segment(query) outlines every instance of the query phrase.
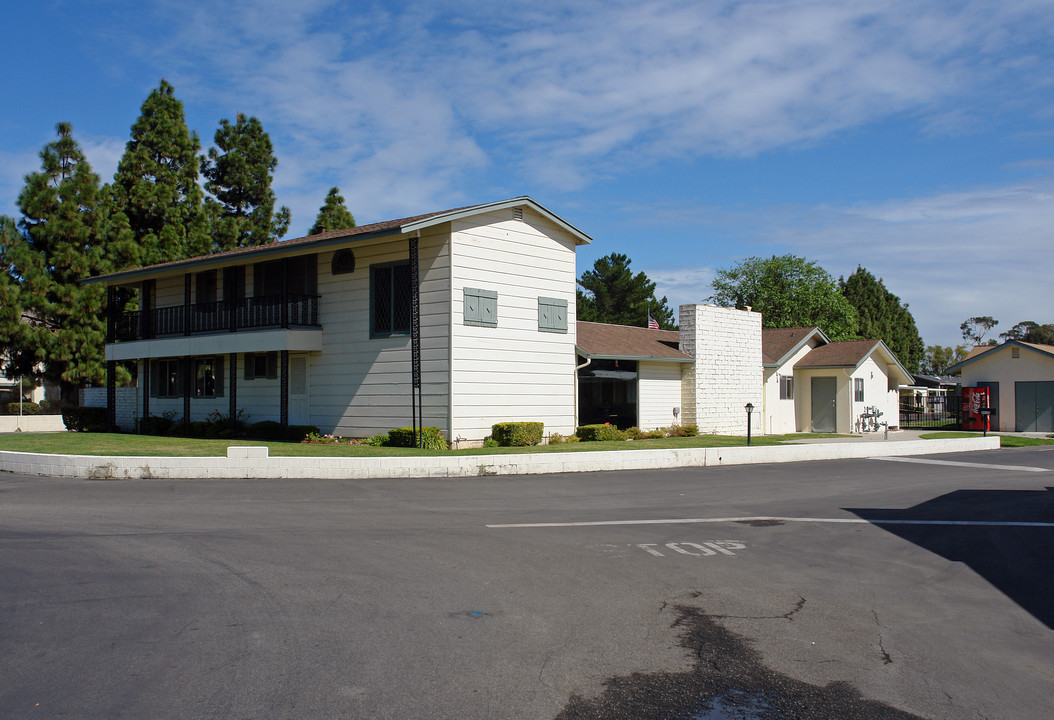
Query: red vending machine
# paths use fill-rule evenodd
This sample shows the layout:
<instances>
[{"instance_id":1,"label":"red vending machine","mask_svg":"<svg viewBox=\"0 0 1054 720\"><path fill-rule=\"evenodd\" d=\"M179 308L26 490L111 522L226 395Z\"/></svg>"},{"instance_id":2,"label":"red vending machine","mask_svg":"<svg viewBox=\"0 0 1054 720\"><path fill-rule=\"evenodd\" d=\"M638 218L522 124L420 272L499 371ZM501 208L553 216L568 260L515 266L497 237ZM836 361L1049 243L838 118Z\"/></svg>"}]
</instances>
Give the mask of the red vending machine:
<instances>
[{"instance_id":1,"label":"red vending machine","mask_svg":"<svg viewBox=\"0 0 1054 720\"><path fill-rule=\"evenodd\" d=\"M980 411L990 407L989 387L967 387L962 389L963 394L962 405L963 430L986 430L987 416L982 415Z\"/></svg>"}]
</instances>

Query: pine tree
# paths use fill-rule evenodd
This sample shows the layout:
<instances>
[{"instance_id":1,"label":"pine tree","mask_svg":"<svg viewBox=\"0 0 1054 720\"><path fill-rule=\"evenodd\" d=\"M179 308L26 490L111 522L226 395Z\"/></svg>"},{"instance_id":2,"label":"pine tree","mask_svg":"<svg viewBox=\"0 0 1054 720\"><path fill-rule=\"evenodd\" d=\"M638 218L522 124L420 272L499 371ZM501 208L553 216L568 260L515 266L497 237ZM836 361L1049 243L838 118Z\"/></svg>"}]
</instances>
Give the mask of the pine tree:
<instances>
[{"instance_id":1,"label":"pine tree","mask_svg":"<svg viewBox=\"0 0 1054 720\"><path fill-rule=\"evenodd\" d=\"M112 240L122 248L130 265L147 265L205 254L212 248L202 202L203 192L198 183L200 143L197 134L187 130L182 103L174 96L174 88L163 79L143 103L140 116L131 128L131 138L119 163L112 187L112 201L114 212L109 233Z\"/></svg>"},{"instance_id":2,"label":"pine tree","mask_svg":"<svg viewBox=\"0 0 1054 720\"><path fill-rule=\"evenodd\" d=\"M320 209L315 222L308 234L312 235L327 231L356 228L356 220L345 204L345 200L337 187L332 187L328 193L324 204Z\"/></svg>"},{"instance_id":3,"label":"pine tree","mask_svg":"<svg viewBox=\"0 0 1054 720\"><path fill-rule=\"evenodd\" d=\"M275 197L271 189L273 172L277 165L271 141L259 120L239 113L234 124L223 118L213 140L217 147L211 148L203 162L203 174L206 179L205 190L213 196L206 200L206 208L211 221L214 251L220 251L238 247L262 245L282 237L289 228L290 210L284 206L274 213Z\"/></svg>"},{"instance_id":4,"label":"pine tree","mask_svg":"<svg viewBox=\"0 0 1054 720\"><path fill-rule=\"evenodd\" d=\"M41 171L26 175L26 184L17 201L23 216L16 229L5 221L0 252L5 272L0 287L5 306L10 302L17 311L8 310L0 315L0 337L10 343L5 371L8 376L45 377L61 383L65 397L71 389L86 382L101 383L105 380L104 344L105 338L104 308L106 291L99 285L81 286L80 280L111 269L105 255L104 219L99 181L73 137L71 124L61 122L57 127L59 138L43 148Z\"/></svg>"},{"instance_id":5,"label":"pine tree","mask_svg":"<svg viewBox=\"0 0 1054 720\"><path fill-rule=\"evenodd\" d=\"M856 310L858 317L857 334L864 339L882 339L901 363L910 372L917 372L926 352L926 348L918 331L915 321L906 304L888 290L881 279L877 279L865 269L860 266L847 280L840 280L839 285L843 294Z\"/></svg>"},{"instance_id":6,"label":"pine tree","mask_svg":"<svg viewBox=\"0 0 1054 720\"><path fill-rule=\"evenodd\" d=\"M641 272L634 275L630 268L631 260L624 254L613 253L595 261L593 270L584 271L578 282L582 289L577 290L576 312L578 320L646 327L649 315L657 321L662 329L675 329L676 325L672 310L667 306L667 297L655 298L656 284L648 279L645 273Z\"/></svg>"}]
</instances>

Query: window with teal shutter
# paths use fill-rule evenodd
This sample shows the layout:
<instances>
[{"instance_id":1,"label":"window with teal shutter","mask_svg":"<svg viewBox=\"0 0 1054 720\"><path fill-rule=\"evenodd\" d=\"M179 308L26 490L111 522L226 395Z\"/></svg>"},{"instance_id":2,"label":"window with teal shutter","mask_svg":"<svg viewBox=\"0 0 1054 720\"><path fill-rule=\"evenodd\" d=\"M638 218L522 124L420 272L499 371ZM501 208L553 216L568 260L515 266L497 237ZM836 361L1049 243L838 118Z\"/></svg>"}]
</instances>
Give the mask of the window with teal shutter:
<instances>
[{"instance_id":1,"label":"window with teal shutter","mask_svg":"<svg viewBox=\"0 0 1054 720\"><path fill-rule=\"evenodd\" d=\"M567 301L562 299L539 297L538 302L538 312L539 332L567 333Z\"/></svg>"},{"instance_id":2,"label":"window with teal shutter","mask_svg":"<svg viewBox=\"0 0 1054 720\"><path fill-rule=\"evenodd\" d=\"M464 303L463 308L464 324L472 326L497 327L497 292L465 287L464 292Z\"/></svg>"}]
</instances>

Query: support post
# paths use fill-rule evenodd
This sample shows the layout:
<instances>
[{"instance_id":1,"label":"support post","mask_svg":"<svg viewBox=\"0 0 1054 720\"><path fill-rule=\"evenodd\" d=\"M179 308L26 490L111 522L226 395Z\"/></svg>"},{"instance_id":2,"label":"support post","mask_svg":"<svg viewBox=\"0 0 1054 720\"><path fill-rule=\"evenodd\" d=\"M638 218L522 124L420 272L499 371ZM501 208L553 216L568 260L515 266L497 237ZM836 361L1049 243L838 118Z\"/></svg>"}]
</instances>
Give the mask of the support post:
<instances>
[{"instance_id":1,"label":"support post","mask_svg":"<svg viewBox=\"0 0 1054 720\"><path fill-rule=\"evenodd\" d=\"M116 422L116 361L111 360L106 363L107 401L107 419L109 432L116 432L117 425Z\"/></svg>"},{"instance_id":2,"label":"support post","mask_svg":"<svg viewBox=\"0 0 1054 720\"><path fill-rule=\"evenodd\" d=\"M421 369L420 307L419 246L419 238L415 236L409 239L409 250L411 281L411 323L412 411L415 443L419 447L423 447L423 413Z\"/></svg>"},{"instance_id":3,"label":"support post","mask_svg":"<svg viewBox=\"0 0 1054 720\"><path fill-rule=\"evenodd\" d=\"M237 369L238 364L237 360L238 356L236 352L229 353L229 380L228 384L229 400L229 416L232 423L237 419L237 380L238 376Z\"/></svg>"},{"instance_id":4,"label":"support post","mask_svg":"<svg viewBox=\"0 0 1054 720\"><path fill-rule=\"evenodd\" d=\"M189 429L191 410L191 396L194 383L194 377L191 356L184 356L184 413L183 420L184 432Z\"/></svg>"},{"instance_id":5,"label":"support post","mask_svg":"<svg viewBox=\"0 0 1054 720\"><path fill-rule=\"evenodd\" d=\"M142 405L143 409L142 418L144 421L150 416L150 395L151 371L150 364L151 362L149 358L144 358L143 363L143 369L139 379L142 387L143 403ZM142 421L140 424L140 432L142 432Z\"/></svg>"},{"instance_id":6,"label":"support post","mask_svg":"<svg viewBox=\"0 0 1054 720\"><path fill-rule=\"evenodd\" d=\"M289 424L289 350L282 350L280 354L280 422L283 428L287 428Z\"/></svg>"},{"instance_id":7,"label":"support post","mask_svg":"<svg viewBox=\"0 0 1054 720\"><path fill-rule=\"evenodd\" d=\"M192 301L191 289L192 277L190 273L186 273L184 285L184 335L187 336L191 335L192 329L191 321L192 309L191 299Z\"/></svg>"}]
</instances>

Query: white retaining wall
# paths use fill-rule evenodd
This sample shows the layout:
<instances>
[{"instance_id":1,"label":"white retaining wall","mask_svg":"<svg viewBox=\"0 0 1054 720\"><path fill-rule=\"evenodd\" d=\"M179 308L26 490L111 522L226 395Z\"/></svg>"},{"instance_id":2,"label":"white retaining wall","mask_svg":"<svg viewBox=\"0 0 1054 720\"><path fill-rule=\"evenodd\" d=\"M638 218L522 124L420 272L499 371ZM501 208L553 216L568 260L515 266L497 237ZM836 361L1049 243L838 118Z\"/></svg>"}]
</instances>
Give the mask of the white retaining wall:
<instances>
[{"instance_id":1,"label":"white retaining wall","mask_svg":"<svg viewBox=\"0 0 1054 720\"><path fill-rule=\"evenodd\" d=\"M999 449L999 436L935 440L814 444L749 447L642 450L496 455L362 458L306 457L265 457L266 448L231 446L226 457L130 457L57 455L0 451L0 470L29 475L91 479L192 478L331 478L335 479L453 477L656 469L930 454Z\"/></svg>"}]
</instances>

